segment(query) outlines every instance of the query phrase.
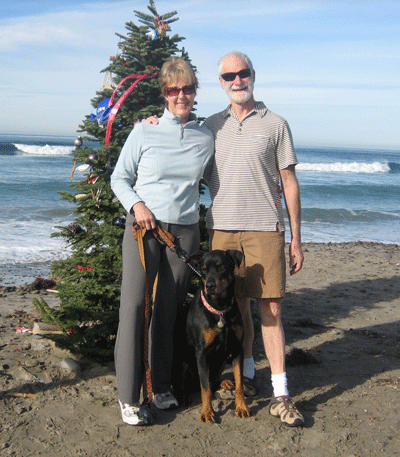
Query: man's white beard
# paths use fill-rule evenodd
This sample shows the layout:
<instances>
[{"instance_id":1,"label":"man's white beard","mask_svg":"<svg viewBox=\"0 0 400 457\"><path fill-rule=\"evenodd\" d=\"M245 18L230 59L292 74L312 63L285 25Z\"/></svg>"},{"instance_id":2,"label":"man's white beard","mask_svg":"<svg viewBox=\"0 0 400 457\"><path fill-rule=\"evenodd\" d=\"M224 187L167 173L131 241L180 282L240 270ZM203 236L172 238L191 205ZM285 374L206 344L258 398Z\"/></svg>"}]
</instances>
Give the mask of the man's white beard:
<instances>
[{"instance_id":1,"label":"man's white beard","mask_svg":"<svg viewBox=\"0 0 400 457\"><path fill-rule=\"evenodd\" d=\"M228 87L226 84L224 88L227 94L231 101L237 104L243 104L250 100L252 98L253 94L253 87L254 89L253 81L251 81L247 84L243 84L240 86L232 86ZM241 89L239 88L243 88L244 90L240 92L236 92L236 91L232 89Z\"/></svg>"}]
</instances>

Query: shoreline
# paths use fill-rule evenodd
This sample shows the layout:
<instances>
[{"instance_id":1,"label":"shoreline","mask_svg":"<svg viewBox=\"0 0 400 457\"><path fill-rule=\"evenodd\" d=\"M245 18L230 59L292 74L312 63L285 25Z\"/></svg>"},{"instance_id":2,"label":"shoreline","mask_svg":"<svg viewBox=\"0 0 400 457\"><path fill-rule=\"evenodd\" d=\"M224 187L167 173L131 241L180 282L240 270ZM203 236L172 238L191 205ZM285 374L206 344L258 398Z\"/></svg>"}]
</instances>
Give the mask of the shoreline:
<instances>
[{"instance_id":1,"label":"shoreline","mask_svg":"<svg viewBox=\"0 0 400 457\"><path fill-rule=\"evenodd\" d=\"M21 263L6 263L0 264L0 287L7 287L29 285L38 277L45 279L49 279L51 276L51 266L56 260L51 260L47 261L41 261ZM320 242L307 241L302 243L303 250L306 250L308 246L355 246L359 245L364 246L381 246L391 248L395 248L400 246L400 244L379 242L364 241ZM286 249L290 243L286 241Z\"/></svg>"},{"instance_id":2,"label":"shoreline","mask_svg":"<svg viewBox=\"0 0 400 457\"><path fill-rule=\"evenodd\" d=\"M30 285L37 277L41 277L44 279L48 279L51 274L51 266L54 261L46 261L42 262L14 263L0 264L0 286L4 286L8 287L13 286Z\"/></svg>"}]
</instances>

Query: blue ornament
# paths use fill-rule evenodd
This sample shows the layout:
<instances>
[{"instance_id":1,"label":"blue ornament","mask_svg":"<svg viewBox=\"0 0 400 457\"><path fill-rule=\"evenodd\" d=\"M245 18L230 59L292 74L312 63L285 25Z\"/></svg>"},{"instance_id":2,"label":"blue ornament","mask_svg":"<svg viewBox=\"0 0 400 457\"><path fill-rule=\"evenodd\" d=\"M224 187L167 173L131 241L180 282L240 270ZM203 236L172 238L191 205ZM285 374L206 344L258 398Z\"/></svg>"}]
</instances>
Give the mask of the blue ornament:
<instances>
[{"instance_id":1,"label":"blue ornament","mask_svg":"<svg viewBox=\"0 0 400 457\"><path fill-rule=\"evenodd\" d=\"M145 34L149 37L147 38L151 39L153 41L157 39L158 37L158 35L157 30L153 29L150 30L150 31Z\"/></svg>"}]
</instances>

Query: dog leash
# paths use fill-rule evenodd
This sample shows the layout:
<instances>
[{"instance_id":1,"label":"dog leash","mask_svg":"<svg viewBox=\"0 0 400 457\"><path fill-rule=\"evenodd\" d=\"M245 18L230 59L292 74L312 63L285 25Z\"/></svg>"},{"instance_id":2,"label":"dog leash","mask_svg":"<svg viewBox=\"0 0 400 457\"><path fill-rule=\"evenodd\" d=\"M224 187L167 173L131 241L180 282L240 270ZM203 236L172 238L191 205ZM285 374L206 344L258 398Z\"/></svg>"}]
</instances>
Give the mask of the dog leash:
<instances>
[{"instance_id":1,"label":"dog leash","mask_svg":"<svg viewBox=\"0 0 400 457\"><path fill-rule=\"evenodd\" d=\"M143 361L145 370L143 386L143 395L146 403L151 403L153 398L153 392L151 378L151 373L149 359L149 333L153 304L153 300L147 275L143 241L144 236L147 230L146 228L142 228L135 222L132 227L133 236L137 240L140 257L144 269L146 273L145 288L145 323L144 336ZM152 234L161 244L166 246L188 265L197 276L201 277L201 275L193 266L188 263L187 253L180 247L174 244L175 239L173 235L158 225L156 228L151 230Z\"/></svg>"},{"instance_id":2,"label":"dog leash","mask_svg":"<svg viewBox=\"0 0 400 457\"><path fill-rule=\"evenodd\" d=\"M152 403L153 395L149 357L149 333L153 302L150 289L147 272L144 252L143 239L146 229L142 229L137 225L132 227L133 236L137 240L139 252L142 264L145 271L145 314L144 331L143 354L143 362L145 373L144 372L143 391L144 402L148 404Z\"/></svg>"},{"instance_id":3,"label":"dog leash","mask_svg":"<svg viewBox=\"0 0 400 457\"><path fill-rule=\"evenodd\" d=\"M159 226L152 230L153 234L158 241L162 244L166 244L171 251L176 253L179 258L184 261L191 270L199 277L202 275L189 263L189 259L185 250L173 243L175 240L174 236L164 229Z\"/></svg>"}]
</instances>

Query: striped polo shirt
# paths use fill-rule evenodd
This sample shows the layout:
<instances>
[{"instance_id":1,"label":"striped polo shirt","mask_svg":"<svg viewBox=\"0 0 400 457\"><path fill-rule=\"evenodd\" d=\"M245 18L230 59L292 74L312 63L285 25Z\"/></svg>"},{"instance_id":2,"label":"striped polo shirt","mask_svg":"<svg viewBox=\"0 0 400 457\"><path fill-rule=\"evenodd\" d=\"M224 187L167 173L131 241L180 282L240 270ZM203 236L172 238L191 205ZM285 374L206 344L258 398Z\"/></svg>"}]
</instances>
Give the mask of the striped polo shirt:
<instances>
[{"instance_id":1,"label":"striped polo shirt","mask_svg":"<svg viewBox=\"0 0 400 457\"><path fill-rule=\"evenodd\" d=\"M263 102L257 102L255 107L241 122L230 106L223 111L207 118L204 125L213 132L215 140L215 159L205 172L205 178L208 182L212 203L207 213L207 228L219 230L260 231L276 231L278 226L281 231L285 229L282 199L278 191L281 170L297 163L291 132L286 120L267 109Z\"/></svg>"}]
</instances>

